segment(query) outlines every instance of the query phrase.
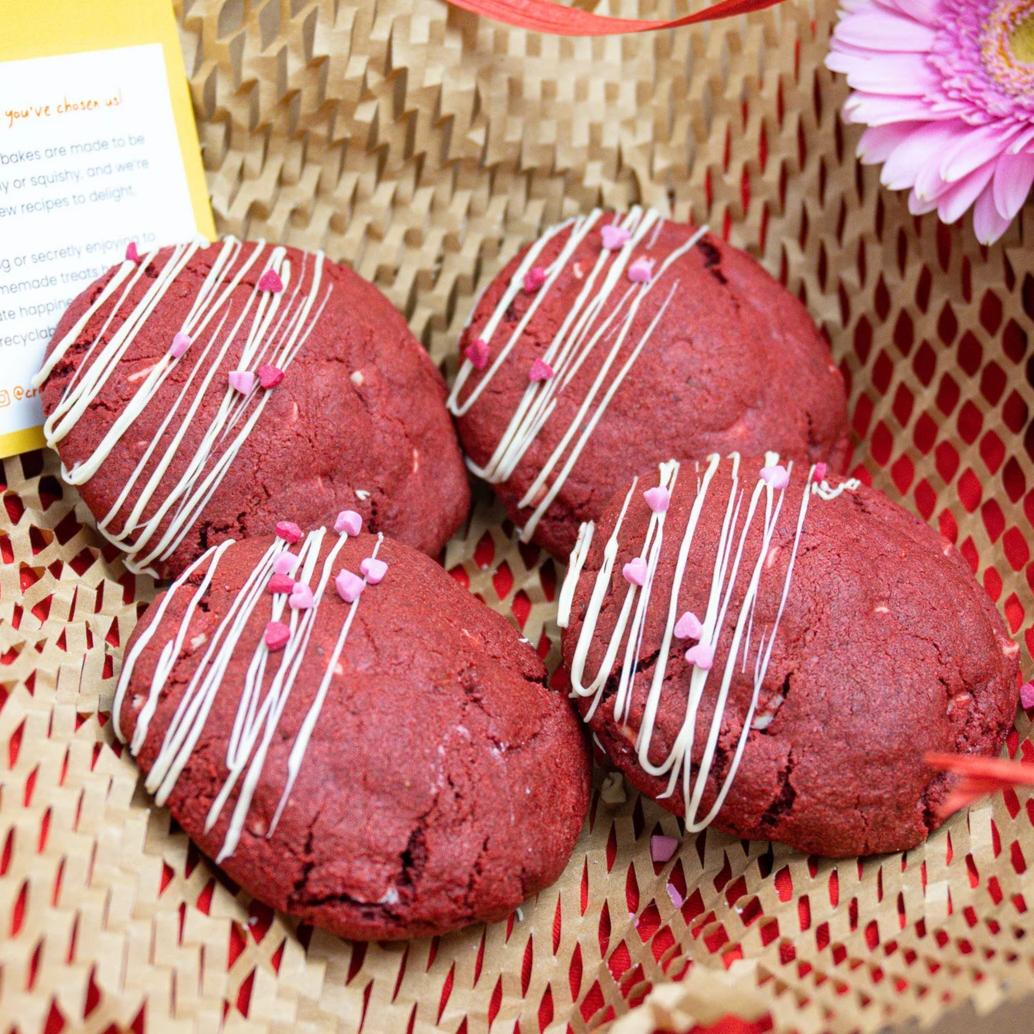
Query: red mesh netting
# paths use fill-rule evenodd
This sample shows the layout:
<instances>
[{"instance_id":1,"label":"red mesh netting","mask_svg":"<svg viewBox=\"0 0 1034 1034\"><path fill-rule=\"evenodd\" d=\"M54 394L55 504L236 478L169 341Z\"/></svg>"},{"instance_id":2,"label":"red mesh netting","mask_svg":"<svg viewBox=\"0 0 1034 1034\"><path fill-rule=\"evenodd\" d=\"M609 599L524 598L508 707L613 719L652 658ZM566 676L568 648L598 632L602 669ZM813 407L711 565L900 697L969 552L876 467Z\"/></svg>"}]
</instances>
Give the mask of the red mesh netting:
<instances>
[{"instance_id":1,"label":"red mesh netting","mask_svg":"<svg viewBox=\"0 0 1034 1034\"><path fill-rule=\"evenodd\" d=\"M923 516L958 545L1024 645L1024 673L1031 675L1034 568L1027 539L1034 510L1034 379L1027 366L1034 323L1034 277L1019 225L989 252L976 245L970 228L909 217L904 197L880 190L877 170L859 167L853 156L858 133L837 120L846 86L823 68L835 3L798 3L712 28L592 41L533 37L427 0L183 0L179 13L219 229L325 249L383 287L439 359L448 356L476 292L521 243L562 217L601 203L619 209L638 201L710 225L753 253L810 306L849 380L858 472ZM615 1030L682 1029L736 1010L780 1031L875 1031L891 1021L930 1017L971 996L985 1007L1028 986L1034 958L1026 901L1034 898L1034 800L1012 790L953 819L924 846L903 855L835 863L709 832L689 839L666 866L650 861L650 834L678 832L676 819L634 794L615 806L595 798L588 827L562 880L505 922L423 942L352 945L273 914L223 879L139 786L135 767L114 742L107 715L122 647L153 588L103 547L74 491L60 485L51 453L5 462L0 575L0 1018L15 1031L215 1031L519 1032L598 1030L616 1015ZM448 547L445 565L476 594L511 617L556 664L553 602L562 570L535 548L519 546L484 493L467 530ZM614 0L607 13L660 18L675 9L652 0ZM1022 715L1008 751L1034 757Z\"/></svg>"}]
</instances>

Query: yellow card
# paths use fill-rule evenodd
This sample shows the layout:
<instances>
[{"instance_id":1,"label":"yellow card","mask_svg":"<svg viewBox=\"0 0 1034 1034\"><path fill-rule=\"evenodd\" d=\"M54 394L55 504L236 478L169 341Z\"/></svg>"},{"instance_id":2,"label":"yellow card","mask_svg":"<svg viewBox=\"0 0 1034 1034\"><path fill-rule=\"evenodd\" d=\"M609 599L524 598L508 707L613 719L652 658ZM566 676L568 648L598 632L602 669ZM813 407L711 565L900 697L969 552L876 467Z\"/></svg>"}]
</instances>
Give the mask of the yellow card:
<instances>
[{"instance_id":1,"label":"yellow card","mask_svg":"<svg viewBox=\"0 0 1034 1034\"><path fill-rule=\"evenodd\" d=\"M49 338L70 301L123 256L130 241L142 251L202 236L212 238L215 233L180 47L170 0L47 0L36 3L0 3L0 458L43 445L41 404L30 382L40 366Z\"/></svg>"}]
</instances>

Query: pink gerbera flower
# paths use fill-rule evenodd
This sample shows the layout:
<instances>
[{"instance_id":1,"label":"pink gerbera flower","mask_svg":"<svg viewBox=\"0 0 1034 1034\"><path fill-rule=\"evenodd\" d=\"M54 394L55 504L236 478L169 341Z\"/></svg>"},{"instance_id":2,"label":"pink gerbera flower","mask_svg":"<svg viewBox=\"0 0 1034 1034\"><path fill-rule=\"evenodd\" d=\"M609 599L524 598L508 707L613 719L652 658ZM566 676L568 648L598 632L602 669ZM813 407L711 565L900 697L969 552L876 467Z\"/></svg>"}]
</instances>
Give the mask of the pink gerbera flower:
<instances>
[{"instance_id":1,"label":"pink gerbera flower","mask_svg":"<svg viewBox=\"0 0 1034 1034\"><path fill-rule=\"evenodd\" d=\"M1034 0L844 0L827 62L829 69L845 73L854 92L844 106L844 121L869 125L859 144L859 158L868 165L883 162L882 182L891 189L910 189L909 208L914 215L937 210L943 222L954 223L973 205L975 234L984 245L999 239L1020 210L1034 182Z\"/></svg>"}]
</instances>

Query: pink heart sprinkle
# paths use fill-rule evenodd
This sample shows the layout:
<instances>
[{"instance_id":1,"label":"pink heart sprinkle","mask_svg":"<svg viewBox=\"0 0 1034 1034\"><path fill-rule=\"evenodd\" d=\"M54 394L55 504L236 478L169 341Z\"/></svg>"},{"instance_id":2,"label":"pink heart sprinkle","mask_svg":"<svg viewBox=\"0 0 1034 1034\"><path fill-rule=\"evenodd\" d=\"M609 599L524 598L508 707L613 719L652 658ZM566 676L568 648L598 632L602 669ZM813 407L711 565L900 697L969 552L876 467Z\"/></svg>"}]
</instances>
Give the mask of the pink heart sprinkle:
<instances>
[{"instance_id":1,"label":"pink heart sprinkle","mask_svg":"<svg viewBox=\"0 0 1034 1034\"><path fill-rule=\"evenodd\" d=\"M271 365L262 365L258 371L259 381L263 389L271 389L279 385L284 380L285 374L283 370Z\"/></svg>"},{"instance_id":2,"label":"pink heart sprinkle","mask_svg":"<svg viewBox=\"0 0 1034 1034\"><path fill-rule=\"evenodd\" d=\"M776 490L785 489L789 482L789 475L785 467L781 465L765 466L760 473L761 479L766 482L769 486Z\"/></svg>"},{"instance_id":3,"label":"pink heart sprinkle","mask_svg":"<svg viewBox=\"0 0 1034 1034\"><path fill-rule=\"evenodd\" d=\"M648 571L647 563L644 559L637 557L625 564L622 570L624 578L630 583L639 586L644 586Z\"/></svg>"},{"instance_id":4,"label":"pink heart sprinkle","mask_svg":"<svg viewBox=\"0 0 1034 1034\"><path fill-rule=\"evenodd\" d=\"M824 462L820 462L815 465L812 477L812 482L821 484L825 480L827 473L827 464Z\"/></svg>"},{"instance_id":5,"label":"pink heart sprinkle","mask_svg":"<svg viewBox=\"0 0 1034 1034\"><path fill-rule=\"evenodd\" d=\"M703 626L697 616L692 612L686 611L679 619L674 628L674 634L678 639L687 640L698 640L703 633Z\"/></svg>"},{"instance_id":6,"label":"pink heart sprinkle","mask_svg":"<svg viewBox=\"0 0 1034 1034\"><path fill-rule=\"evenodd\" d=\"M601 230L602 244L604 249L609 250L617 250L624 246L630 239L631 232L615 224L608 224L603 226Z\"/></svg>"},{"instance_id":7,"label":"pink heart sprinkle","mask_svg":"<svg viewBox=\"0 0 1034 1034\"><path fill-rule=\"evenodd\" d=\"M298 610L309 609L314 606L314 596L310 587L307 584L300 582L295 583L288 602L291 607Z\"/></svg>"},{"instance_id":8,"label":"pink heart sprinkle","mask_svg":"<svg viewBox=\"0 0 1034 1034\"><path fill-rule=\"evenodd\" d=\"M178 358L184 354L192 343L192 338L181 330L174 335L169 351L173 357Z\"/></svg>"},{"instance_id":9,"label":"pink heart sprinkle","mask_svg":"<svg viewBox=\"0 0 1034 1034\"><path fill-rule=\"evenodd\" d=\"M679 844L679 840L673 837L661 835L652 835L650 842L651 858L656 863L666 863L674 856Z\"/></svg>"},{"instance_id":10,"label":"pink heart sprinkle","mask_svg":"<svg viewBox=\"0 0 1034 1034\"><path fill-rule=\"evenodd\" d=\"M363 579L346 569L342 569L335 578L335 586L340 597L347 603L352 603L356 601L363 590L365 586Z\"/></svg>"},{"instance_id":11,"label":"pink heart sprinkle","mask_svg":"<svg viewBox=\"0 0 1034 1034\"><path fill-rule=\"evenodd\" d=\"M360 569L369 584L376 585L382 581L388 569L388 565L383 561L377 558L371 557L364 559L360 565Z\"/></svg>"},{"instance_id":12,"label":"pink heart sprinkle","mask_svg":"<svg viewBox=\"0 0 1034 1034\"><path fill-rule=\"evenodd\" d=\"M126 260L136 263L140 263L141 259L135 240L127 245L125 256Z\"/></svg>"},{"instance_id":13,"label":"pink heart sprinkle","mask_svg":"<svg viewBox=\"0 0 1034 1034\"><path fill-rule=\"evenodd\" d=\"M260 278L257 285L259 290L274 293L281 293L284 288L282 280L276 271L271 268L265 271Z\"/></svg>"},{"instance_id":14,"label":"pink heart sprinkle","mask_svg":"<svg viewBox=\"0 0 1034 1034\"><path fill-rule=\"evenodd\" d=\"M249 371L237 370L229 371L228 378L229 385L239 392L245 395L249 394L254 390L256 383L256 378L254 374Z\"/></svg>"},{"instance_id":15,"label":"pink heart sprinkle","mask_svg":"<svg viewBox=\"0 0 1034 1034\"><path fill-rule=\"evenodd\" d=\"M302 534L300 527L296 523L289 521L279 521L275 526L275 532L276 536L286 541L290 544L294 544L301 540Z\"/></svg>"},{"instance_id":16,"label":"pink heart sprinkle","mask_svg":"<svg viewBox=\"0 0 1034 1034\"><path fill-rule=\"evenodd\" d=\"M712 668L714 660L714 653L711 647L703 643L699 643L686 651L685 658L687 662L701 669L706 671Z\"/></svg>"},{"instance_id":17,"label":"pink heart sprinkle","mask_svg":"<svg viewBox=\"0 0 1034 1034\"><path fill-rule=\"evenodd\" d=\"M668 882L667 887L667 892L675 908L681 908L684 902L682 895L674 885Z\"/></svg>"},{"instance_id":18,"label":"pink heart sprinkle","mask_svg":"<svg viewBox=\"0 0 1034 1034\"><path fill-rule=\"evenodd\" d=\"M290 640L291 636L289 627L281 622L275 621L270 621L266 627L264 635L264 640L267 647L270 651L278 651L283 649Z\"/></svg>"},{"instance_id":19,"label":"pink heart sprinkle","mask_svg":"<svg viewBox=\"0 0 1034 1034\"><path fill-rule=\"evenodd\" d=\"M533 292L539 290L543 285L547 278L546 270L540 266L535 266L525 276L523 284L525 292Z\"/></svg>"},{"instance_id":20,"label":"pink heart sprinkle","mask_svg":"<svg viewBox=\"0 0 1034 1034\"><path fill-rule=\"evenodd\" d=\"M1021 706L1027 710L1034 708L1034 682L1027 682L1020 688L1020 698Z\"/></svg>"},{"instance_id":21,"label":"pink heart sprinkle","mask_svg":"<svg viewBox=\"0 0 1034 1034\"><path fill-rule=\"evenodd\" d=\"M267 587L269 592L275 594L291 593L294 589L296 584L293 578L285 573L275 573L271 578Z\"/></svg>"},{"instance_id":22,"label":"pink heart sprinkle","mask_svg":"<svg viewBox=\"0 0 1034 1034\"><path fill-rule=\"evenodd\" d=\"M299 557L285 550L280 552L275 556L273 567L275 572L280 575L293 575L298 565Z\"/></svg>"},{"instance_id":23,"label":"pink heart sprinkle","mask_svg":"<svg viewBox=\"0 0 1034 1034\"><path fill-rule=\"evenodd\" d=\"M355 511L351 510L346 510L339 513L335 521L334 530L340 533L345 533L354 537L361 533L363 526L363 521L361 515Z\"/></svg>"},{"instance_id":24,"label":"pink heart sprinkle","mask_svg":"<svg viewBox=\"0 0 1034 1034\"><path fill-rule=\"evenodd\" d=\"M670 502L670 491L666 488L662 486L657 486L644 492L644 497L650 509L655 513L664 513L668 509Z\"/></svg>"},{"instance_id":25,"label":"pink heart sprinkle","mask_svg":"<svg viewBox=\"0 0 1034 1034\"><path fill-rule=\"evenodd\" d=\"M653 261L645 258L641 258L633 262L629 268L627 275L629 280L634 283L647 283L652 279L653 273Z\"/></svg>"},{"instance_id":26,"label":"pink heart sprinkle","mask_svg":"<svg viewBox=\"0 0 1034 1034\"><path fill-rule=\"evenodd\" d=\"M533 363L529 371L529 380L535 382L539 382L551 379L554 375L554 371L552 367L539 358L536 358Z\"/></svg>"},{"instance_id":27,"label":"pink heart sprinkle","mask_svg":"<svg viewBox=\"0 0 1034 1034\"><path fill-rule=\"evenodd\" d=\"M490 353L488 345L482 338L476 339L464 349L464 355L478 371L483 371L487 367Z\"/></svg>"}]
</instances>

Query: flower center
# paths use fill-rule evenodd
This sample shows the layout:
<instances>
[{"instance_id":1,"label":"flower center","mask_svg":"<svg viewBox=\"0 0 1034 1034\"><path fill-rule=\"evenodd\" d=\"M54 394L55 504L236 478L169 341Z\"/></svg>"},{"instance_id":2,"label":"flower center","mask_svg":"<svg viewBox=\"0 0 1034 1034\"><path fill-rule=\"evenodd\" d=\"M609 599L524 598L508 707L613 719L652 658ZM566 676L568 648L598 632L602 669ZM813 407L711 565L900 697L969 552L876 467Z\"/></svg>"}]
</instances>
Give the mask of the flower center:
<instances>
[{"instance_id":1,"label":"flower center","mask_svg":"<svg viewBox=\"0 0 1034 1034\"><path fill-rule=\"evenodd\" d=\"M1034 0L1002 0L988 16L981 34L981 52L984 65L988 73L1004 92L1013 96L1030 97L1034 90Z\"/></svg>"},{"instance_id":2,"label":"flower center","mask_svg":"<svg viewBox=\"0 0 1034 1034\"><path fill-rule=\"evenodd\" d=\"M1011 50L1017 61L1026 64L1034 64L1034 13L1030 13L1020 21L1013 30L1010 40Z\"/></svg>"}]
</instances>

